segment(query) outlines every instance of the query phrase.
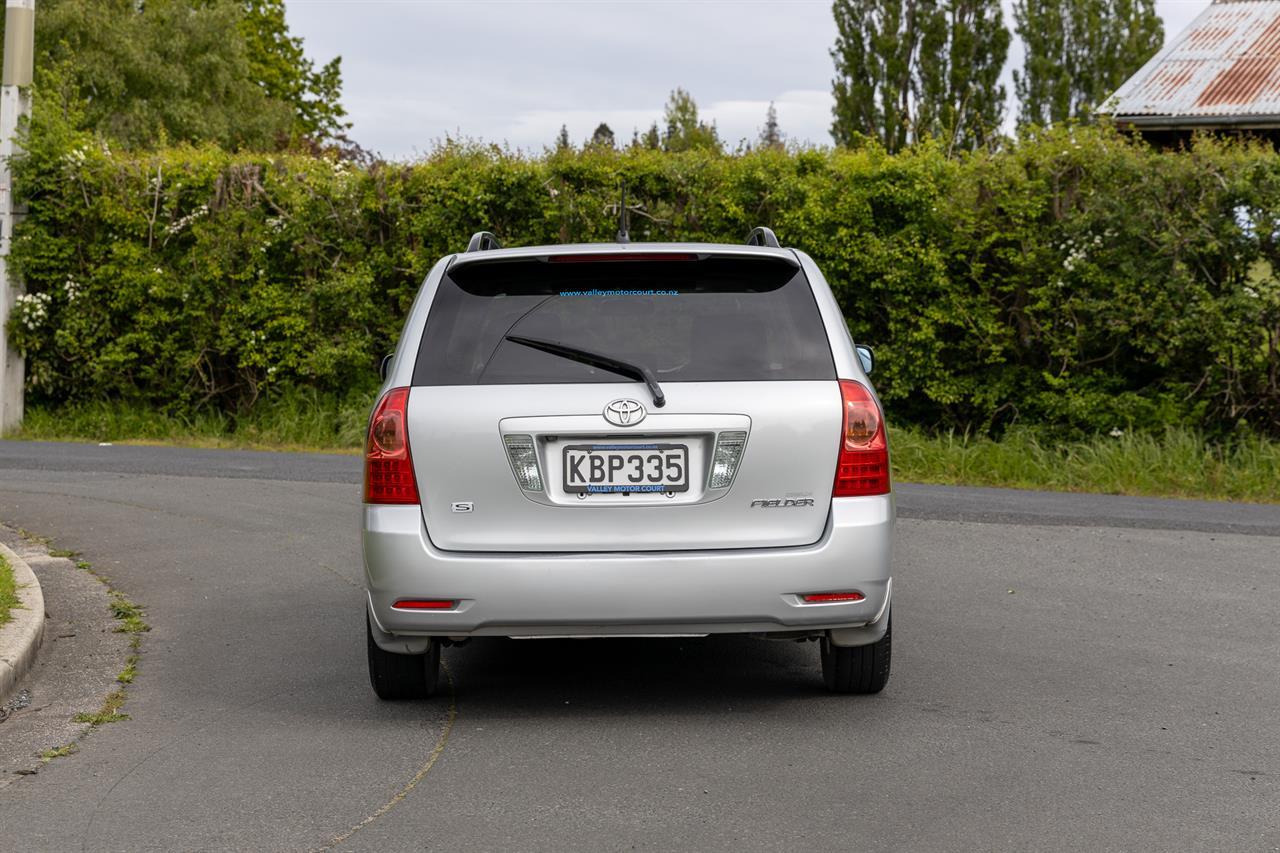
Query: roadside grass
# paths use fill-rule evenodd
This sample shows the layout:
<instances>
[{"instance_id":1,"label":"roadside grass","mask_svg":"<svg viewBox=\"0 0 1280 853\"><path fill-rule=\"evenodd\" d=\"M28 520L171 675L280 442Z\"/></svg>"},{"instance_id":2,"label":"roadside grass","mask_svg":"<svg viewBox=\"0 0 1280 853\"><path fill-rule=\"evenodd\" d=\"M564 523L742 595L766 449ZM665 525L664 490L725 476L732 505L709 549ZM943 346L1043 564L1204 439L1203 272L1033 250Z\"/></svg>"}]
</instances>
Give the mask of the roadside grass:
<instances>
[{"instance_id":1,"label":"roadside grass","mask_svg":"<svg viewBox=\"0 0 1280 853\"><path fill-rule=\"evenodd\" d=\"M140 606L128 600L125 596L114 589L109 589L110 607L113 617L120 623L114 628L115 633L127 633L136 635L150 631L150 627L143 619L144 611Z\"/></svg>"},{"instance_id":2,"label":"roadside grass","mask_svg":"<svg viewBox=\"0 0 1280 853\"><path fill-rule=\"evenodd\" d=\"M955 433L933 434L910 427L890 430L894 479L909 482L1257 502L1280 502L1280 440L1251 436L1215 443L1193 429L1173 428L1157 433L1102 434L1075 441L1057 441L1032 428L1013 429L998 440ZM216 413L176 416L121 402L84 403L55 409L29 407L23 427L7 437L34 440L64 440L231 449L256 449L359 454L371 399L356 392L343 399L306 390L289 390L264 400L247 413L237 417Z\"/></svg>"},{"instance_id":3,"label":"roadside grass","mask_svg":"<svg viewBox=\"0 0 1280 853\"><path fill-rule=\"evenodd\" d=\"M68 756L76 752L77 748L76 744L72 743L63 746L46 750L40 754L41 761L46 764L54 759Z\"/></svg>"},{"instance_id":4,"label":"roadside grass","mask_svg":"<svg viewBox=\"0 0 1280 853\"><path fill-rule=\"evenodd\" d=\"M44 546L49 555L73 560L77 570L84 571L105 587L108 595L108 608L116 623L113 632L131 634L123 669L116 676L117 687L104 697L97 711L75 713L70 721L88 726L72 742L39 752L40 766L74 754L79 750L78 742L81 737L102 726L132 719L123 709L128 697L127 691L140 673L142 635L151 630L144 618L146 611L112 586L110 579L98 571L75 551L53 547L53 540L18 528L17 533L27 541ZM12 595L12 604L17 605L16 591L11 567L0 554L0 625L8 618L9 601L5 593ZM38 772L37 767L15 771L22 776Z\"/></svg>"},{"instance_id":5,"label":"roadside grass","mask_svg":"<svg viewBox=\"0 0 1280 853\"><path fill-rule=\"evenodd\" d=\"M77 560L76 567L92 575L108 588L109 607L117 624L113 632L131 634L129 646L130 651L122 670L116 677L116 681L123 686L106 696L99 711L78 713L73 718L74 722L89 724L91 728L130 719L129 715L120 711L127 698L124 687L132 684L137 676L140 661L141 635L152 629L145 621L143 608L130 600L112 586L107 578L94 570L91 564L83 560Z\"/></svg>"},{"instance_id":6,"label":"roadside grass","mask_svg":"<svg viewBox=\"0 0 1280 853\"><path fill-rule=\"evenodd\" d=\"M11 610L20 606L13 570L4 556L0 553L0 627L12 620Z\"/></svg>"},{"instance_id":7,"label":"roadside grass","mask_svg":"<svg viewBox=\"0 0 1280 853\"><path fill-rule=\"evenodd\" d=\"M121 592L114 588L109 578L96 570L90 562L81 558L77 551L55 548L52 539L19 528L18 532L25 540L43 545L50 556L71 559L77 569L86 572L105 587L108 595L108 607L116 623L113 632L130 634L129 650L124 667L115 679L121 686L107 695L98 711L77 713L72 718L74 722L88 724L91 728L130 719L121 709L128 698L124 688L133 683L139 673L142 635L150 631L152 627L144 620L145 612L141 606L131 601ZM73 743L57 749L47 751L41 755L44 764L55 758L68 756L77 750ZM0 568L8 568L1 555Z\"/></svg>"},{"instance_id":8,"label":"roadside grass","mask_svg":"<svg viewBox=\"0 0 1280 853\"><path fill-rule=\"evenodd\" d=\"M117 682L127 685L132 684L137 674L137 667L141 657L135 653L129 655L126 661L126 666L117 676ZM138 638L135 636L131 642L131 648L138 649Z\"/></svg>"},{"instance_id":9,"label":"roadside grass","mask_svg":"<svg viewBox=\"0 0 1280 853\"><path fill-rule=\"evenodd\" d=\"M146 445L169 445L221 449L253 449L345 453L356 453L363 444L365 425L373 400L357 393L343 399L304 390L292 390L263 401L243 415L233 416L216 412L177 415L118 401L74 404L56 408L32 406L26 410L22 427L6 434L5 438L45 441L67 441Z\"/></svg>"},{"instance_id":10,"label":"roadside grass","mask_svg":"<svg viewBox=\"0 0 1280 853\"><path fill-rule=\"evenodd\" d=\"M86 723L93 727L129 719L129 715L119 712L126 698L123 689L118 689L109 694L105 698L101 709L95 713L79 713L74 716L73 721L79 723Z\"/></svg>"},{"instance_id":11,"label":"roadside grass","mask_svg":"<svg viewBox=\"0 0 1280 853\"><path fill-rule=\"evenodd\" d=\"M891 430L891 452L895 479L909 482L1271 503L1280 502L1280 441L1253 436L1238 438L1226 443L1212 443L1193 430L1171 428L1160 434L1128 433L1096 436L1076 441L1046 442L1032 430L1014 430L998 440L955 434L931 436L909 429Z\"/></svg>"}]
</instances>

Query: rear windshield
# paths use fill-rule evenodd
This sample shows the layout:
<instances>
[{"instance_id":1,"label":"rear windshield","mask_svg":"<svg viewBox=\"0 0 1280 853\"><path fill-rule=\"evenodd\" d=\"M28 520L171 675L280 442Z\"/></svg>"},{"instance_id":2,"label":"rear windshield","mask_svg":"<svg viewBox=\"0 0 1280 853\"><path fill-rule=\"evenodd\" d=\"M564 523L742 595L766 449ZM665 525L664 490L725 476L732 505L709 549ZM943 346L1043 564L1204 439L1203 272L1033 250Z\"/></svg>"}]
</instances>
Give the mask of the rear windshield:
<instances>
[{"instance_id":1,"label":"rear windshield","mask_svg":"<svg viewBox=\"0 0 1280 853\"><path fill-rule=\"evenodd\" d=\"M836 378L832 357L813 294L802 272L784 261L770 259L636 260L564 262L537 258L463 265L445 274L432 304L414 372L415 385L626 382L617 373L507 340L508 335L547 341L647 367L661 381L820 380Z\"/></svg>"}]
</instances>

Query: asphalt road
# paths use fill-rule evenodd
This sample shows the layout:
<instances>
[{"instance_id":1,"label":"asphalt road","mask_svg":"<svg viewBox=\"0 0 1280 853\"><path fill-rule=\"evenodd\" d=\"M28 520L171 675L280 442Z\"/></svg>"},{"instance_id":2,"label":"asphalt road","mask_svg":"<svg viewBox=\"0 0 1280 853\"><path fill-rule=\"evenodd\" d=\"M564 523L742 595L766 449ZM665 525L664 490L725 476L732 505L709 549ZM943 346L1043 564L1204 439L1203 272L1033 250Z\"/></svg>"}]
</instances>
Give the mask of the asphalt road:
<instances>
[{"instance_id":1,"label":"asphalt road","mask_svg":"<svg viewBox=\"0 0 1280 853\"><path fill-rule=\"evenodd\" d=\"M366 683L358 540L358 459L343 457L0 442L0 521L52 537L103 569L149 613L141 669L125 708L132 719L96 729L74 754L0 789L0 850L317 849L440 850L1278 850L1280 838L1280 508L899 485L893 677L878 698L832 697L822 691L815 645L749 640L477 641L444 654L457 697L403 705L378 703Z\"/></svg>"}]
</instances>

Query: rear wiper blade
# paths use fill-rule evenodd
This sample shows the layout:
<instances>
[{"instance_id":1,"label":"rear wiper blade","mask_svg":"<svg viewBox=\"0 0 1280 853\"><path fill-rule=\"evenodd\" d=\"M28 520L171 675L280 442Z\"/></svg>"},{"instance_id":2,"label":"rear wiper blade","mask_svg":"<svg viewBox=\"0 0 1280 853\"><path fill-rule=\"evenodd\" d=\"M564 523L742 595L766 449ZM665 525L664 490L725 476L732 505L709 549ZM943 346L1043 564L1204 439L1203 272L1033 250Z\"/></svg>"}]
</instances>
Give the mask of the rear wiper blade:
<instances>
[{"instance_id":1,"label":"rear wiper blade","mask_svg":"<svg viewBox=\"0 0 1280 853\"><path fill-rule=\"evenodd\" d=\"M623 361L616 358L569 346L556 342L508 334L503 338L508 341L612 372L644 382L652 395L654 407L660 408L665 405L665 396L654 374L645 366Z\"/></svg>"}]
</instances>

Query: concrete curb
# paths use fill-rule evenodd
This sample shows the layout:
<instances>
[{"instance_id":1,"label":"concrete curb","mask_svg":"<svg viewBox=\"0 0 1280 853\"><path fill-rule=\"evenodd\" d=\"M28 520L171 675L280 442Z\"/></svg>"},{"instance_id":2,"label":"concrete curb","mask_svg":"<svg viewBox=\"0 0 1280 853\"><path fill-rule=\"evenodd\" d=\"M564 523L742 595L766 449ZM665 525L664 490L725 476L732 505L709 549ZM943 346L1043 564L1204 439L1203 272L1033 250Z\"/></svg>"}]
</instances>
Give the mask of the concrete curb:
<instances>
[{"instance_id":1,"label":"concrete curb","mask_svg":"<svg viewBox=\"0 0 1280 853\"><path fill-rule=\"evenodd\" d=\"M0 552L13 570L19 600L22 606L11 611L12 619L0 629L0 700L4 699L33 664L43 637L45 622L45 606L42 590L37 578L25 561L1 543Z\"/></svg>"}]
</instances>

